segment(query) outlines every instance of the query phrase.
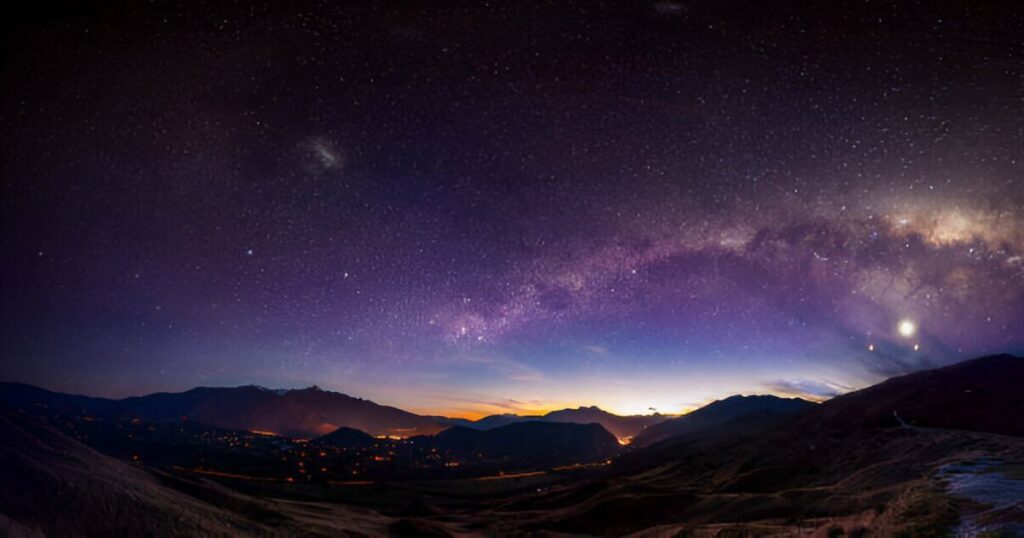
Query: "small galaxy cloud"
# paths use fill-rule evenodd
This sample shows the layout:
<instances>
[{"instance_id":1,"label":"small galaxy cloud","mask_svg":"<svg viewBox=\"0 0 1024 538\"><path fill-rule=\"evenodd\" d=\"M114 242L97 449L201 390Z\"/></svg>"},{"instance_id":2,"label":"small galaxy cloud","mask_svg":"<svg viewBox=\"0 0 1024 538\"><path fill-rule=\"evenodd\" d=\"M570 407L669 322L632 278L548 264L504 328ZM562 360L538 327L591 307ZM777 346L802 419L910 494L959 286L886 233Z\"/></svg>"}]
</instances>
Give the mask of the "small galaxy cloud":
<instances>
[{"instance_id":1,"label":"small galaxy cloud","mask_svg":"<svg viewBox=\"0 0 1024 538\"><path fill-rule=\"evenodd\" d=\"M317 175L327 173L341 173L344 169L346 158L344 151L330 138L322 136L314 136L303 141L299 146L301 166L308 173Z\"/></svg>"}]
</instances>

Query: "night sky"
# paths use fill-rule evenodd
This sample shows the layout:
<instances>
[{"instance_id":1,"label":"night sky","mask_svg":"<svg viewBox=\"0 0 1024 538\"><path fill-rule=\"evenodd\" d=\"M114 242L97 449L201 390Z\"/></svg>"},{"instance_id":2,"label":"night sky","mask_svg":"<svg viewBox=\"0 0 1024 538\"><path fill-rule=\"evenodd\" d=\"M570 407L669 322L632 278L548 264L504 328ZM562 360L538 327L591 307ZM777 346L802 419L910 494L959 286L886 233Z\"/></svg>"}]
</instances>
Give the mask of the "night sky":
<instances>
[{"instance_id":1,"label":"night sky","mask_svg":"<svg viewBox=\"0 0 1024 538\"><path fill-rule=\"evenodd\" d=\"M595 404L618 413L678 412L736 392L828 397L895 375L993 352L1024 352L1024 7L1011 3L764 2L706 1L686 2L497 2L424 8L409 3L297 4L286 7L163 2L35 7L5 13L2 79L2 348L0 378L65 391L116 397L205 385L319 386L417 411L467 416Z\"/></svg>"}]
</instances>

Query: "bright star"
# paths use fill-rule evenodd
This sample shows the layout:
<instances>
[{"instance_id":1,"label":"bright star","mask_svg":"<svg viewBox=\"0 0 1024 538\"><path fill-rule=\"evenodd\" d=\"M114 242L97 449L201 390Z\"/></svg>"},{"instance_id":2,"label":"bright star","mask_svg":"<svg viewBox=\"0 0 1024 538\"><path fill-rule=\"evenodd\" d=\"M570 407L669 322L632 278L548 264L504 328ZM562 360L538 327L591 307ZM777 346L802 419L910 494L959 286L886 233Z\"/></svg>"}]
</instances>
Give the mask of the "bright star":
<instances>
[{"instance_id":1,"label":"bright star","mask_svg":"<svg viewBox=\"0 0 1024 538\"><path fill-rule=\"evenodd\" d=\"M913 336L916 332L917 328L916 324L910 320L905 319L900 321L897 328L900 335L904 337L909 337Z\"/></svg>"}]
</instances>

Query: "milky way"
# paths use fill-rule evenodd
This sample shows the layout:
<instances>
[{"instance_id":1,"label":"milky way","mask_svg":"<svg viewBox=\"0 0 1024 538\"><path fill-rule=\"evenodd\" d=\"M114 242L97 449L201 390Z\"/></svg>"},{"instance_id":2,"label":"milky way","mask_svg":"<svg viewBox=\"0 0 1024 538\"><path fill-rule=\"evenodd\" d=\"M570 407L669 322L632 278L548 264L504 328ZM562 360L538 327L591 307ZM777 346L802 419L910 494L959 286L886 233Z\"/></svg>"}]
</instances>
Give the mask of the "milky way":
<instances>
[{"instance_id":1,"label":"milky way","mask_svg":"<svg viewBox=\"0 0 1024 538\"><path fill-rule=\"evenodd\" d=\"M769 7L722 2L540 3L434 8L306 6L233 10L191 3L19 13L9 23L3 77L3 377L61 390L115 396L206 385L322 386L416 410L466 415L596 404L620 412L677 412L735 392L829 397L894 375L989 353L1024 349L1024 9L905 3L784 3Z\"/></svg>"}]
</instances>

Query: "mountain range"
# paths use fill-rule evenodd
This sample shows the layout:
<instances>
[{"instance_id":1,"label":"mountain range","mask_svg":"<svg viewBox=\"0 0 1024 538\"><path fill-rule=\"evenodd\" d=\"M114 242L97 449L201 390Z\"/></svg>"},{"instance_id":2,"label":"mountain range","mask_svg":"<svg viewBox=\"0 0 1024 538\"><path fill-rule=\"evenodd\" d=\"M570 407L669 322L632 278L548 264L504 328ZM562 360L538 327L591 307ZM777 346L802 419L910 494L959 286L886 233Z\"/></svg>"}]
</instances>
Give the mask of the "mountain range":
<instances>
[{"instance_id":1,"label":"mountain range","mask_svg":"<svg viewBox=\"0 0 1024 538\"><path fill-rule=\"evenodd\" d=\"M39 421L36 415L82 411L120 418L114 427L120 428L128 413L146 413L147 420L171 418L183 407L172 394L141 403L61 395L22 385L0 385L0 528L13 535L124 534L193 535L197 534L324 535L353 533L375 535L545 535L549 534L741 536L782 535L819 536L989 534L1014 536L1024 533L1024 405L1018 381L1024 377L1024 358L1001 354L903 376L817 404L768 396L734 396L642 430L626 448L603 425L521 419L486 429L457 425L435 433L389 442L394 449L462 462L482 458L499 470L518 462L539 470L521 475L402 483L291 488L285 483L211 480L184 470L128 463L100 453L55 429L63 420ZM368 434L343 426L310 443L380 444ZM574 460L603 462L564 473L547 466ZM310 445L285 443L279 454L289 460ZM266 389L207 389L238 396ZM204 400L203 388L180 394Z\"/></svg>"},{"instance_id":2,"label":"mountain range","mask_svg":"<svg viewBox=\"0 0 1024 538\"><path fill-rule=\"evenodd\" d=\"M671 418L662 414L621 416L610 413L595 406L591 406L553 411L544 415L523 415L507 414L493 415L462 425L469 428L485 430L510 424L530 421L586 424L595 423L599 424L619 439L626 440L632 439L647 428Z\"/></svg>"},{"instance_id":3,"label":"mountain range","mask_svg":"<svg viewBox=\"0 0 1024 538\"><path fill-rule=\"evenodd\" d=\"M495 415L474 421L416 414L367 400L313 387L296 390L273 390L253 385L236 387L200 387L180 393L159 393L116 400L58 393L19 383L0 383L0 401L18 405L40 404L66 410L80 410L99 416L135 417L148 421L190 420L211 426L239 430L267 432L292 437L319 437L343 427L356 429L374 436L408 437L433 434L453 426L484 430L516 422L534 421L584 424L597 423L620 438L630 438L649 426L669 418L661 415L619 416L594 407L561 410L538 416Z\"/></svg>"}]
</instances>

